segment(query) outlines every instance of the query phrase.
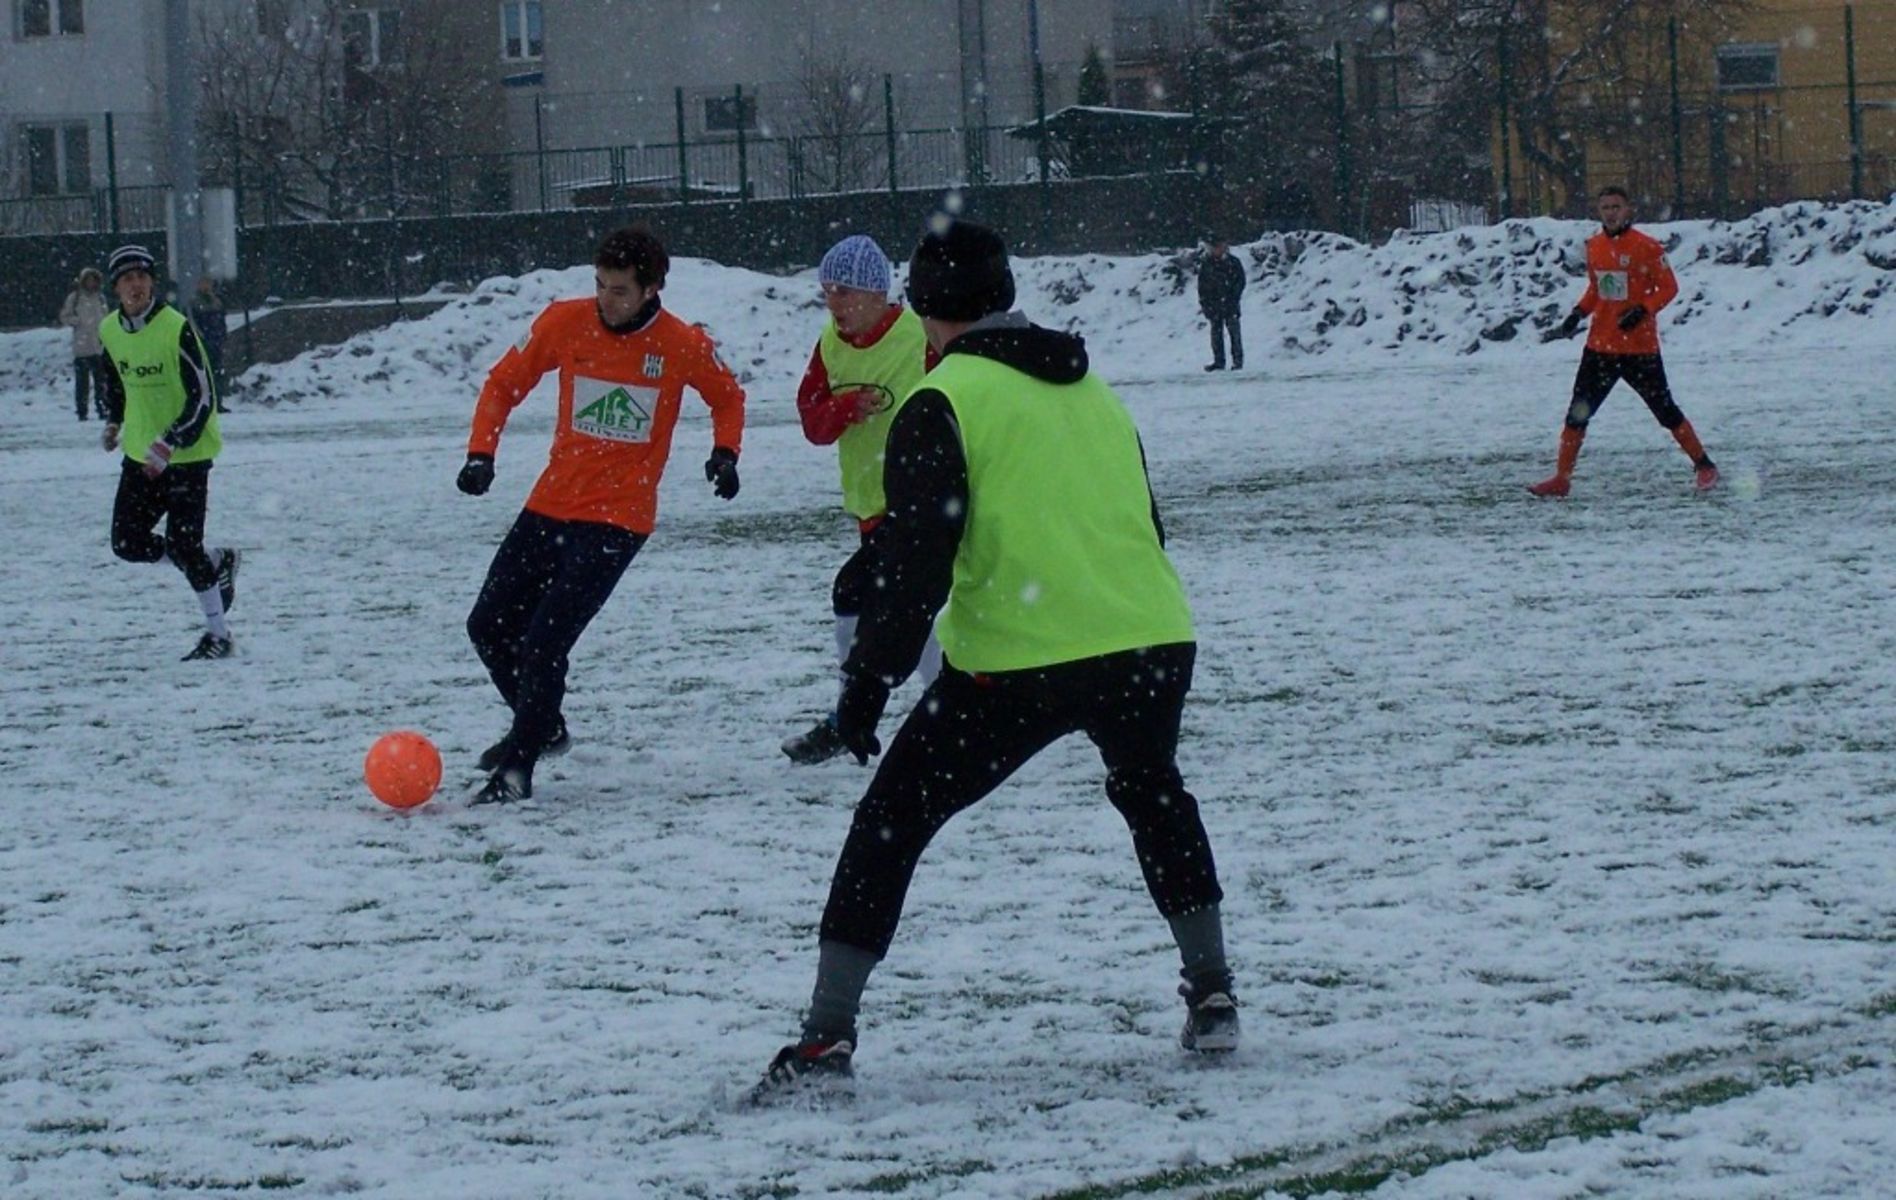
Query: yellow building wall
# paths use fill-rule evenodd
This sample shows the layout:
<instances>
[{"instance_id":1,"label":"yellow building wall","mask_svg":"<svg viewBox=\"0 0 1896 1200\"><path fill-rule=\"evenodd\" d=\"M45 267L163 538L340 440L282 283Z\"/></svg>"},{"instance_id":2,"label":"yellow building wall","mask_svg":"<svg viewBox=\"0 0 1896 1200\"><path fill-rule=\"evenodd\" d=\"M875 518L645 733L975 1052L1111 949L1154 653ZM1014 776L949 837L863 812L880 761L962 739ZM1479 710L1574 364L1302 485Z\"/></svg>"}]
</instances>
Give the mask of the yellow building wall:
<instances>
[{"instance_id":1,"label":"yellow building wall","mask_svg":"<svg viewBox=\"0 0 1896 1200\"><path fill-rule=\"evenodd\" d=\"M1714 37L1695 36L1689 26L1681 29L1680 59L1683 161L1687 210L1714 208L1733 210L1803 198L1847 198L1852 184L1845 5L1796 0L1755 0ZM1651 218L1661 216L1675 198L1671 98L1667 89L1641 97L1647 133L1637 146L1588 141L1587 197L1568 198L1556 182L1529 168L1513 142L1512 165L1516 213L1576 211L1591 207L1590 195L1614 182L1647 193L1643 207ZM1861 194L1875 199L1896 192L1896 0L1858 0L1850 5L1863 159L1859 175ZM1719 44L1772 44L1778 47L1778 84L1767 88L1721 89L1715 85ZM1499 138L1495 147L1497 174L1502 162Z\"/></svg>"}]
</instances>

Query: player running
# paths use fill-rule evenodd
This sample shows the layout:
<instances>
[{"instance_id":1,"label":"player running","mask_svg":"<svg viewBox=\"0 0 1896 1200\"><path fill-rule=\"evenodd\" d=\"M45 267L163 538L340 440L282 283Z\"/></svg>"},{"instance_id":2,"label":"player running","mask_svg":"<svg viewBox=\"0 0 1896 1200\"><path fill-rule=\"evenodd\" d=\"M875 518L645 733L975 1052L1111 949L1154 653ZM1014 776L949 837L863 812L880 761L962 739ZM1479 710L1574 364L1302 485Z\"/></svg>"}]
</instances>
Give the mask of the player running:
<instances>
[{"instance_id":1,"label":"player running","mask_svg":"<svg viewBox=\"0 0 1896 1200\"><path fill-rule=\"evenodd\" d=\"M480 756L479 767L492 773L473 803L507 802L529 797L538 758L564 752L570 744L562 709L570 652L654 528L659 486L685 386L693 388L712 411L714 445L704 474L722 500L736 497L745 395L705 333L662 308L659 296L670 262L662 242L641 226L610 233L595 255L596 297L555 301L534 320L529 333L493 367L477 402L466 461L456 482L462 492L485 494L495 475L494 456L509 415L548 371L559 373L559 414L547 465L494 558L467 623L469 637L514 716L507 734Z\"/></svg>"}]
</instances>

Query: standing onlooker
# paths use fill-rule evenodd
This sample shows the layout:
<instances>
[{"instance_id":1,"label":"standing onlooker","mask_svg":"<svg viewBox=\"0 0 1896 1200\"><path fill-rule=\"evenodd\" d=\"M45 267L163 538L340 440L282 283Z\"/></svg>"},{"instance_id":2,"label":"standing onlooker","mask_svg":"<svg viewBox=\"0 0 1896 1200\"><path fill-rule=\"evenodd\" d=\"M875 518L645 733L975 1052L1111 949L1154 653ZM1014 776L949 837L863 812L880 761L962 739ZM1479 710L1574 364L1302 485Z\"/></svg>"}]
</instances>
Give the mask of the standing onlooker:
<instances>
[{"instance_id":1,"label":"standing onlooker","mask_svg":"<svg viewBox=\"0 0 1896 1200\"><path fill-rule=\"evenodd\" d=\"M907 295L941 361L907 399L888 434L884 480L888 513L878 533L878 596L863 611L838 712L838 736L861 763L881 751L876 728L891 688L912 673L932 626L944 652L942 672L901 726L857 808L837 864L819 930L816 982L799 1041L780 1050L753 1096L760 1100L806 1076L851 1075L859 1007L869 976L890 949L916 866L937 832L1057 739L1084 731L1106 765L1105 795L1126 821L1149 894L1169 925L1180 954L1187 1013L1181 1044L1200 1053L1236 1050L1240 1032L1223 938L1220 886L1205 827L1176 762L1181 716L1192 678L1197 643L1183 587L1166 555L1137 428L1112 388L1091 370L1082 338L1034 325L1012 308L1016 290L1002 238L984 227L958 221L925 236L910 260Z\"/></svg>"},{"instance_id":2,"label":"standing onlooker","mask_svg":"<svg viewBox=\"0 0 1896 1200\"><path fill-rule=\"evenodd\" d=\"M226 616L234 599L238 552L226 546L213 557L203 545L210 471L222 444L202 345L183 314L156 296L153 255L143 246L126 245L113 252L107 268L119 306L100 323L108 418L101 442L106 450L124 449L112 520L112 549L120 559L144 563L170 562L184 573L202 608L206 630L185 660L223 659L234 652ZM163 538L152 532L161 518L167 523Z\"/></svg>"},{"instance_id":3,"label":"standing onlooker","mask_svg":"<svg viewBox=\"0 0 1896 1200\"><path fill-rule=\"evenodd\" d=\"M199 279L196 294L189 306L189 315L203 342L210 363L216 401L216 412L226 412L227 386L223 363L223 351L227 335L226 306L216 291L212 280L207 276Z\"/></svg>"},{"instance_id":4,"label":"standing onlooker","mask_svg":"<svg viewBox=\"0 0 1896 1200\"><path fill-rule=\"evenodd\" d=\"M103 290L103 276L96 268L86 267L78 275L59 312L59 323L72 329L75 387L74 396L78 420L87 421L89 405L105 420L107 414L102 373L100 324L110 308Z\"/></svg>"},{"instance_id":5,"label":"standing onlooker","mask_svg":"<svg viewBox=\"0 0 1896 1200\"><path fill-rule=\"evenodd\" d=\"M1572 336L1590 315L1591 322L1560 439L1555 474L1527 489L1536 496L1560 498L1570 494L1570 481L1589 422L1618 381L1625 380L1642 398L1655 418L1694 464L1696 487L1702 491L1715 487L1720 473L1671 394L1660 351L1655 315L1678 294L1679 286L1660 242L1632 228L1634 210L1627 192L1619 186L1607 186L1598 193L1597 208L1603 228L1586 242L1588 285L1581 299L1560 325L1543 334L1543 342Z\"/></svg>"},{"instance_id":6,"label":"standing onlooker","mask_svg":"<svg viewBox=\"0 0 1896 1200\"><path fill-rule=\"evenodd\" d=\"M819 283L830 318L813 352L797 395L797 406L805 438L814 445L837 445L844 507L859 525L860 546L836 574L831 594L838 662L847 660L862 609L875 589L877 574L874 532L884 517L883 468L888 430L905 398L936 361L919 318L902 304L890 302L891 266L878 243L859 233L841 240L826 253L819 267ZM796 763L814 765L844 752L833 711L808 730L783 741L782 751ZM921 670L925 686L939 669L939 650L931 636Z\"/></svg>"},{"instance_id":7,"label":"standing onlooker","mask_svg":"<svg viewBox=\"0 0 1896 1200\"><path fill-rule=\"evenodd\" d=\"M477 401L466 460L456 481L462 493L484 495L495 477L495 453L511 413L550 371L558 374L558 409L548 461L517 519L497 550L466 625L470 639L513 717L507 733L480 756L479 767L492 773L474 803L508 802L530 797L536 761L571 745L562 711L570 653L656 525L658 491L685 387L692 387L711 410L714 446L703 470L716 495L729 501L739 493L738 464L746 395L705 332L660 306L670 258L657 236L637 225L608 234L595 254L595 296L555 301L542 311L522 338L493 366Z\"/></svg>"},{"instance_id":8,"label":"standing onlooker","mask_svg":"<svg viewBox=\"0 0 1896 1200\"><path fill-rule=\"evenodd\" d=\"M1228 252L1228 244L1223 238L1211 240L1208 254L1201 266L1198 281L1198 294L1202 312L1209 321L1213 361L1205 367L1206 371L1224 370L1226 364L1225 335L1229 334L1232 369L1242 369L1244 358L1240 318L1240 300L1246 281L1242 264Z\"/></svg>"}]
</instances>

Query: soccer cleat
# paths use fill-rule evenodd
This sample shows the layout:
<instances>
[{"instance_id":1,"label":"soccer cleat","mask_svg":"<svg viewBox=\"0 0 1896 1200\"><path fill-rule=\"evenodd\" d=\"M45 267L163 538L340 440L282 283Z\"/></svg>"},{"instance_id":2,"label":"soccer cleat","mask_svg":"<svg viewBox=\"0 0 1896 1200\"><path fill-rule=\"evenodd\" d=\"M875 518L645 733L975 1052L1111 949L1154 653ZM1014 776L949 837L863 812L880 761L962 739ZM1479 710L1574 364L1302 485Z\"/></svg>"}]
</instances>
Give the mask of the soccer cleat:
<instances>
[{"instance_id":1,"label":"soccer cleat","mask_svg":"<svg viewBox=\"0 0 1896 1200\"><path fill-rule=\"evenodd\" d=\"M216 581L224 612L229 613L233 605L236 592L236 578L239 566L239 552L234 548L226 547L223 551L217 570Z\"/></svg>"},{"instance_id":2,"label":"soccer cleat","mask_svg":"<svg viewBox=\"0 0 1896 1200\"><path fill-rule=\"evenodd\" d=\"M229 637L219 637L207 631L201 637L194 649L185 655L181 661L207 660L228 658L234 654L234 643Z\"/></svg>"},{"instance_id":3,"label":"soccer cleat","mask_svg":"<svg viewBox=\"0 0 1896 1200\"><path fill-rule=\"evenodd\" d=\"M531 778L526 773L510 769L495 772L470 801L472 805L504 804L530 798L532 794Z\"/></svg>"},{"instance_id":4,"label":"soccer cleat","mask_svg":"<svg viewBox=\"0 0 1896 1200\"><path fill-rule=\"evenodd\" d=\"M1570 491L1570 481L1566 476L1556 475L1533 485L1529 485L1527 489L1532 495L1542 497L1563 498L1568 496Z\"/></svg>"},{"instance_id":5,"label":"soccer cleat","mask_svg":"<svg viewBox=\"0 0 1896 1200\"><path fill-rule=\"evenodd\" d=\"M846 748L835 723L835 718L833 714L818 723L807 732L790 737L781 743L781 749L793 762L803 765L820 764L843 753Z\"/></svg>"},{"instance_id":6,"label":"soccer cleat","mask_svg":"<svg viewBox=\"0 0 1896 1200\"><path fill-rule=\"evenodd\" d=\"M559 757L571 749L571 739L562 717L556 728L554 734L542 747L538 758ZM511 746L510 738L504 737L483 751L477 760L477 769L484 771L491 771L499 767Z\"/></svg>"},{"instance_id":7,"label":"soccer cleat","mask_svg":"<svg viewBox=\"0 0 1896 1200\"><path fill-rule=\"evenodd\" d=\"M1716 466L1708 461L1696 468L1695 477L1695 486L1698 491L1708 491L1714 488L1720 480L1720 474Z\"/></svg>"},{"instance_id":8,"label":"soccer cleat","mask_svg":"<svg viewBox=\"0 0 1896 1200\"><path fill-rule=\"evenodd\" d=\"M853 1078L853 1054L855 1038L853 1033L840 1037L818 1038L805 1037L795 1044L784 1046L772 1060L763 1078L750 1092L752 1103L762 1103L797 1089L806 1083L815 1084L831 1083Z\"/></svg>"},{"instance_id":9,"label":"soccer cleat","mask_svg":"<svg viewBox=\"0 0 1896 1200\"><path fill-rule=\"evenodd\" d=\"M1186 1020L1180 1036L1180 1044L1185 1050L1204 1053L1222 1053L1237 1050L1240 1038L1240 1024L1236 1002L1227 991L1212 991L1200 996L1188 985L1181 985L1179 992L1185 998L1188 1009Z\"/></svg>"}]
</instances>

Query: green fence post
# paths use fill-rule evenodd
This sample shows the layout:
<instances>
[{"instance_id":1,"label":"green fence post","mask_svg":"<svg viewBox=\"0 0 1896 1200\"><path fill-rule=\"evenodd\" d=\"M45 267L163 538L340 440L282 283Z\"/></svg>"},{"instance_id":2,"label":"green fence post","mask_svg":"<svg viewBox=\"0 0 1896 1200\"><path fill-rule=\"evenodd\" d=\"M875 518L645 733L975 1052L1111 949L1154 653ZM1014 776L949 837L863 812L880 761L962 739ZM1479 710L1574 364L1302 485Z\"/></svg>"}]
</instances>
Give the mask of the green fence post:
<instances>
[{"instance_id":1,"label":"green fence post","mask_svg":"<svg viewBox=\"0 0 1896 1200\"><path fill-rule=\"evenodd\" d=\"M1335 107L1334 117L1337 136L1337 158L1336 199L1340 230L1353 237L1355 230L1351 216L1353 188L1351 154L1347 117L1346 89L1342 42L1333 42Z\"/></svg>"},{"instance_id":2,"label":"green fence post","mask_svg":"<svg viewBox=\"0 0 1896 1200\"><path fill-rule=\"evenodd\" d=\"M109 231L116 236L120 231L121 221L115 140L115 115L109 111L105 115L106 152L108 179Z\"/></svg>"},{"instance_id":3,"label":"green fence post","mask_svg":"<svg viewBox=\"0 0 1896 1200\"><path fill-rule=\"evenodd\" d=\"M1510 61L1506 26L1499 27L1497 45L1499 104L1499 133L1501 146L1502 168L1498 194L1499 216L1505 220L1513 217L1512 170L1510 136Z\"/></svg>"},{"instance_id":4,"label":"green fence post","mask_svg":"<svg viewBox=\"0 0 1896 1200\"><path fill-rule=\"evenodd\" d=\"M1854 35L1853 5L1844 5L1848 126L1850 141L1851 199L1861 199L1863 195L1862 176L1864 158L1861 113L1857 97L1855 40Z\"/></svg>"},{"instance_id":5,"label":"green fence post","mask_svg":"<svg viewBox=\"0 0 1896 1200\"><path fill-rule=\"evenodd\" d=\"M674 91L678 166L679 198L680 204L689 204L688 168L685 113L682 87L675 87Z\"/></svg>"},{"instance_id":6,"label":"green fence post","mask_svg":"<svg viewBox=\"0 0 1896 1200\"><path fill-rule=\"evenodd\" d=\"M545 212L548 207L548 181L544 132L542 98L536 93L534 100L534 112L540 211Z\"/></svg>"},{"instance_id":7,"label":"green fence post","mask_svg":"<svg viewBox=\"0 0 1896 1200\"><path fill-rule=\"evenodd\" d=\"M1044 72L1040 47L1037 0L1029 0L1029 34L1035 111L1038 128L1037 153L1039 161L1040 241L1039 253L1048 253L1051 235L1051 198L1049 181L1050 175L1050 133L1047 121Z\"/></svg>"},{"instance_id":8,"label":"green fence post","mask_svg":"<svg viewBox=\"0 0 1896 1200\"><path fill-rule=\"evenodd\" d=\"M1685 200L1682 113L1679 79L1678 25L1676 17L1668 20L1668 43L1670 63L1670 89L1672 129L1672 161L1674 181L1673 220L1685 217Z\"/></svg>"},{"instance_id":9,"label":"green fence post","mask_svg":"<svg viewBox=\"0 0 1896 1200\"><path fill-rule=\"evenodd\" d=\"M734 85L734 103L737 138L739 203L747 202L749 189L746 133L744 115L742 85Z\"/></svg>"},{"instance_id":10,"label":"green fence post","mask_svg":"<svg viewBox=\"0 0 1896 1200\"><path fill-rule=\"evenodd\" d=\"M888 189L892 197L898 193L896 136L892 94L892 76L888 73L884 74L885 128L888 170Z\"/></svg>"}]
</instances>

